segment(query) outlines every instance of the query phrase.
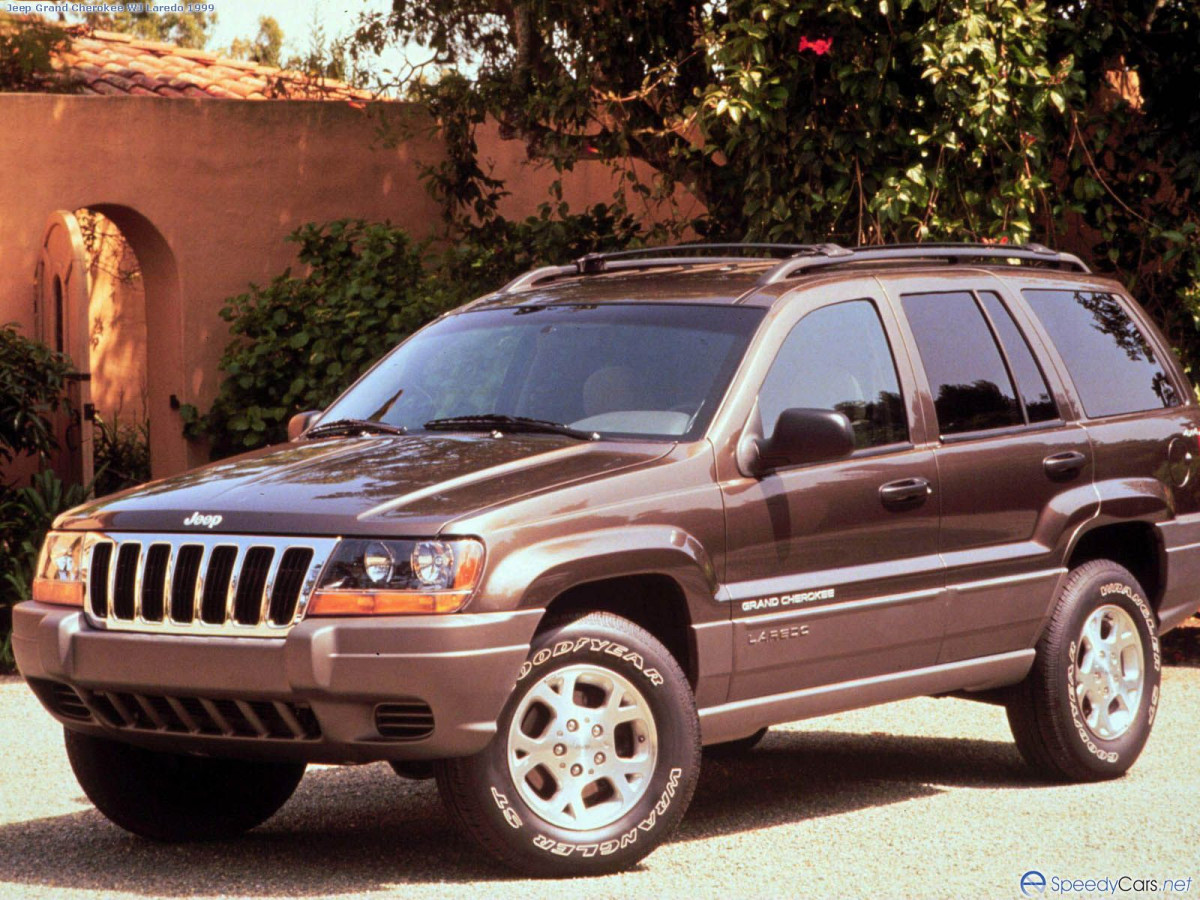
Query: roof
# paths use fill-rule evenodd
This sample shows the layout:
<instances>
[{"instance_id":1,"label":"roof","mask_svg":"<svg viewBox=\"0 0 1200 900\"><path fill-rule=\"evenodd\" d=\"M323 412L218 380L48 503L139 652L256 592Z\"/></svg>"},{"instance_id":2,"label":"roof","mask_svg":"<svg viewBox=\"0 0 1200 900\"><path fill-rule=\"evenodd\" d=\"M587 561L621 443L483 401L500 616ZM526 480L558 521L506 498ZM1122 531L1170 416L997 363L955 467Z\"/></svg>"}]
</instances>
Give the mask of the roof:
<instances>
[{"instance_id":1,"label":"roof","mask_svg":"<svg viewBox=\"0 0 1200 900\"><path fill-rule=\"evenodd\" d=\"M748 258L704 265L657 266L651 269L615 269L603 273L566 277L513 292L491 294L471 305L473 309L554 304L583 305L630 302L732 304L754 287L761 276L776 260Z\"/></svg>"},{"instance_id":2,"label":"roof","mask_svg":"<svg viewBox=\"0 0 1200 900\"><path fill-rule=\"evenodd\" d=\"M543 267L528 272L463 309L551 305L592 305L601 303L668 302L770 306L799 284L812 285L817 276L826 276L819 281L868 275L937 272L990 271L995 274L1050 275L1055 283L1108 283L1108 279L1098 279L1078 257L1036 244L1006 245L987 243L921 243L844 247L831 243L802 245L697 243L589 254L568 265ZM730 250L767 251L786 255L736 257L719 255Z\"/></svg>"},{"instance_id":3,"label":"roof","mask_svg":"<svg viewBox=\"0 0 1200 900\"><path fill-rule=\"evenodd\" d=\"M127 95L168 98L271 100L293 100L300 99L346 101L356 104L376 99L371 92L357 89L340 81L315 77L303 73L225 57L210 51L186 48L172 44L140 40L128 35L79 25L64 27L70 44L56 54L55 65L74 85L79 93L97 95ZM37 16L18 16L17 20L45 22Z\"/></svg>"}]
</instances>

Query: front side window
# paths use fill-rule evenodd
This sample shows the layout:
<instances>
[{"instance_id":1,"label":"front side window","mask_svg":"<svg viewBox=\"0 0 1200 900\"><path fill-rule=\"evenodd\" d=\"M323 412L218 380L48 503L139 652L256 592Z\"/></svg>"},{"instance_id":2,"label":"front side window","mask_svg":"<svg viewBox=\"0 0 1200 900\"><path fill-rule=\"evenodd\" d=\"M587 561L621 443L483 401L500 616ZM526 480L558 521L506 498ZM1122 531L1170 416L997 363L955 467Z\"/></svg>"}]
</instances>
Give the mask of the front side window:
<instances>
[{"instance_id":1,"label":"front side window","mask_svg":"<svg viewBox=\"0 0 1200 900\"><path fill-rule=\"evenodd\" d=\"M972 293L954 292L904 295L902 304L915 337L918 349L934 399L940 433L948 435L1021 425L1025 420L1015 388L996 340Z\"/></svg>"},{"instance_id":2,"label":"front side window","mask_svg":"<svg viewBox=\"0 0 1200 900\"><path fill-rule=\"evenodd\" d=\"M785 340L758 394L764 437L771 437L781 412L788 408L834 409L845 414L853 425L856 448L862 449L908 441L908 426L892 353L874 304L864 299L827 306L810 313L796 324Z\"/></svg>"},{"instance_id":3,"label":"front side window","mask_svg":"<svg viewBox=\"0 0 1200 900\"><path fill-rule=\"evenodd\" d=\"M1115 294L1092 291L1037 290L1029 289L1022 293L1043 324L1063 359L1088 416L1093 418L1181 405L1181 399L1145 337Z\"/></svg>"},{"instance_id":4,"label":"front side window","mask_svg":"<svg viewBox=\"0 0 1200 900\"><path fill-rule=\"evenodd\" d=\"M703 433L765 311L746 307L637 303L582 306L549 305L477 310L448 316L413 336L381 361L326 411L321 422L349 419L365 420L421 433L431 421L465 417L509 416L553 422L604 437L641 437L672 440L695 439Z\"/></svg>"}]
</instances>

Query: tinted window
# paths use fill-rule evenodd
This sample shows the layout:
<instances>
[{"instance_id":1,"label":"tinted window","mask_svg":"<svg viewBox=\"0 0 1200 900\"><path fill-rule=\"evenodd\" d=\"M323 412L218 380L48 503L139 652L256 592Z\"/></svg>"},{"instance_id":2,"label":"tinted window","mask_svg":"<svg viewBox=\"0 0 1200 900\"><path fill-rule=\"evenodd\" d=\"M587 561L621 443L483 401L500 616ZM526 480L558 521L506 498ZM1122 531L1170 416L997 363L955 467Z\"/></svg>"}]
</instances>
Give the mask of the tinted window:
<instances>
[{"instance_id":1,"label":"tinted window","mask_svg":"<svg viewBox=\"0 0 1200 900\"><path fill-rule=\"evenodd\" d=\"M431 419L499 414L550 420L599 434L694 439L703 434L764 312L744 307L613 303L594 306L532 306L471 311L448 316L414 335L381 361L323 414L324 422L346 417L376 421L420 432Z\"/></svg>"},{"instance_id":2,"label":"tinted window","mask_svg":"<svg viewBox=\"0 0 1200 900\"><path fill-rule=\"evenodd\" d=\"M805 316L789 333L761 387L759 405L765 436L771 437L781 412L787 408L835 409L847 415L854 428L856 448L864 448L906 441L909 434L892 354L875 307L870 301L860 300L824 307Z\"/></svg>"},{"instance_id":3,"label":"tinted window","mask_svg":"<svg viewBox=\"0 0 1200 900\"><path fill-rule=\"evenodd\" d=\"M1041 422L1058 418L1058 413L1042 371L1035 359L1025 338L1019 330L1009 311L994 292L981 292L979 296L985 307L1004 349L1030 422Z\"/></svg>"},{"instance_id":4,"label":"tinted window","mask_svg":"<svg viewBox=\"0 0 1200 900\"><path fill-rule=\"evenodd\" d=\"M1148 342L1115 295L1109 293L1042 290L1025 290L1024 295L1042 322L1064 360L1088 417L1097 417L1180 405L1181 401Z\"/></svg>"},{"instance_id":5,"label":"tinted window","mask_svg":"<svg viewBox=\"0 0 1200 900\"><path fill-rule=\"evenodd\" d=\"M920 356L933 394L941 434L945 435L1024 424L1024 417L1001 353L982 313L971 292L904 295L902 303L915 336Z\"/></svg>"}]
</instances>

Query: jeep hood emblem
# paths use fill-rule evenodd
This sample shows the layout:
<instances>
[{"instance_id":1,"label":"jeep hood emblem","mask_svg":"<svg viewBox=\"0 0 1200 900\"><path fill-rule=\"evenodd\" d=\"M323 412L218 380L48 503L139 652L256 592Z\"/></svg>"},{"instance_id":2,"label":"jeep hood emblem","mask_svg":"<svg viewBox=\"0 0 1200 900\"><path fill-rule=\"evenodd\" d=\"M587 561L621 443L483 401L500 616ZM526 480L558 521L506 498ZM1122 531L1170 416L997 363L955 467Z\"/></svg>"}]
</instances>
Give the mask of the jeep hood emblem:
<instances>
[{"instance_id":1,"label":"jeep hood emblem","mask_svg":"<svg viewBox=\"0 0 1200 900\"><path fill-rule=\"evenodd\" d=\"M223 520L222 515L205 515L197 511L190 516L184 519L183 525L191 527L204 527L211 530L219 525Z\"/></svg>"}]
</instances>

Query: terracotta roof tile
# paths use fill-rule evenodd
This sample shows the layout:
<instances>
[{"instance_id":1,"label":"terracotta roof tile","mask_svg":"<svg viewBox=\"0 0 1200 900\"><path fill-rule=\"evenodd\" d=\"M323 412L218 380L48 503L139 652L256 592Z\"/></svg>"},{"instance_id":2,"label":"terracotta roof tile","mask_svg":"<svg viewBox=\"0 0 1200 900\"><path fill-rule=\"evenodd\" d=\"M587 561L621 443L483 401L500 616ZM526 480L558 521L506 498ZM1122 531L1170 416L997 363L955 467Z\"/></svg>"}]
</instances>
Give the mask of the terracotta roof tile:
<instances>
[{"instance_id":1,"label":"terracotta roof tile","mask_svg":"<svg viewBox=\"0 0 1200 900\"><path fill-rule=\"evenodd\" d=\"M316 78L302 73L219 56L211 51L179 47L175 45L137 39L130 35L100 30L81 25L66 27L70 43L56 58L54 67L77 82L81 93L111 95L126 94L164 98L178 97L265 100L300 99L350 101L356 106L379 98L371 92L358 89L339 81ZM43 21L35 16L17 17L19 28L21 21Z\"/></svg>"}]
</instances>

